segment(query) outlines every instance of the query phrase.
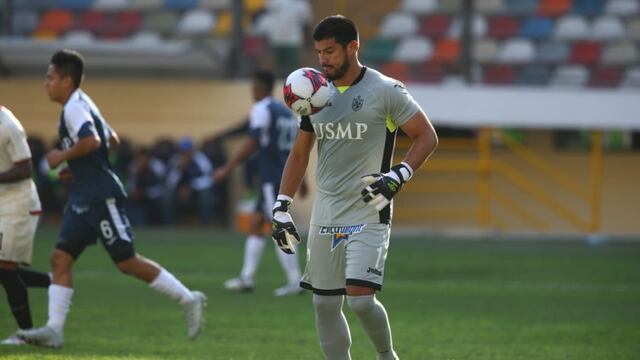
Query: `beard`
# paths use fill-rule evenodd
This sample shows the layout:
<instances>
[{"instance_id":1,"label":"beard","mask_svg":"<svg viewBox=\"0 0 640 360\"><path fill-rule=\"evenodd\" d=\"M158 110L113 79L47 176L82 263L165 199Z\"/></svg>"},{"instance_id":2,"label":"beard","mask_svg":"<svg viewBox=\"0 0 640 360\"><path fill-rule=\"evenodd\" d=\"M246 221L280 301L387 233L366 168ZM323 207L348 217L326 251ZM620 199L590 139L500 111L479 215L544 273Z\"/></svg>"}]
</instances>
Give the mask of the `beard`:
<instances>
[{"instance_id":1,"label":"beard","mask_svg":"<svg viewBox=\"0 0 640 360\"><path fill-rule=\"evenodd\" d=\"M333 75L331 75L327 73L325 75L329 80L334 81L341 78L345 75L348 70L350 66L350 64L347 56L345 55L343 63L339 67L335 69L335 71Z\"/></svg>"}]
</instances>

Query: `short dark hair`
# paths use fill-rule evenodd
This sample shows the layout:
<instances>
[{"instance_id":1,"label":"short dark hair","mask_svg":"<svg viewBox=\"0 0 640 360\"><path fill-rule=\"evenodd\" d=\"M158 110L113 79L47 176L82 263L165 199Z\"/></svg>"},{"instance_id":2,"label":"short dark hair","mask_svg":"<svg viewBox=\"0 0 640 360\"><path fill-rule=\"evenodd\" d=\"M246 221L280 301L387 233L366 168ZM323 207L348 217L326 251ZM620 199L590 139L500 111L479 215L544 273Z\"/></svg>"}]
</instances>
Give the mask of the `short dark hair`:
<instances>
[{"instance_id":1,"label":"short dark hair","mask_svg":"<svg viewBox=\"0 0 640 360\"><path fill-rule=\"evenodd\" d=\"M358 30L354 23L349 19L342 15L332 15L326 17L318 23L313 32L313 40L318 41L334 38L336 42L345 47L352 41L358 41Z\"/></svg>"},{"instance_id":2,"label":"short dark hair","mask_svg":"<svg viewBox=\"0 0 640 360\"><path fill-rule=\"evenodd\" d=\"M272 71L264 69L258 69L253 74L253 79L262 85L267 92L272 93L275 81L275 77Z\"/></svg>"},{"instance_id":3,"label":"short dark hair","mask_svg":"<svg viewBox=\"0 0 640 360\"><path fill-rule=\"evenodd\" d=\"M58 73L61 77L69 75L72 78L75 88L79 88L82 81L84 70L84 59L80 53L74 50L68 49L65 49L55 52L51 58L50 62L55 68Z\"/></svg>"}]
</instances>

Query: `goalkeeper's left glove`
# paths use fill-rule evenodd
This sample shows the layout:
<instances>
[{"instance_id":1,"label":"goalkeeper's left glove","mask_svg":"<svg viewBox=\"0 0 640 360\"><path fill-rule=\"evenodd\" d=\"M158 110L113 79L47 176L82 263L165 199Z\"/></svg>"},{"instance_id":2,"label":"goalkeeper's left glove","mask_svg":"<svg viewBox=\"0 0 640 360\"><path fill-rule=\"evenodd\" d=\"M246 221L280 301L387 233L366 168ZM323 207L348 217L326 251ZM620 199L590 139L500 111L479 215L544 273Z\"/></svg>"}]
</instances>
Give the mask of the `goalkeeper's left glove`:
<instances>
[{"instance_id":1,"label":"goalkeeper's left glove","mask_svg":"<svg viewBox=\"0 0 640 360\"><path fill-rule=\"evenodd\" d=\"M282 251L288 254L294 254L296 250L295 246L301 242L300 237L294 224L289 211L291 205L292 199L285 195L278 195L277 200L273 207L272 232L272 239Z\"/></svg>"},{"instance_id":2,"label":"goalkeeper's left glove","mask_svg":"<svg viewBox=\"0 0 640 360\"><path fill-rule=\"evenodd\" d=\"M392 199L400 190L405 183L412 177L413 170L409 164L403 162L392 167L389 172L365 175L361 179L367 186L361 192L364 202L375 207L376 211L380 211L388 205Z\"/></svg>"}]
</instances>

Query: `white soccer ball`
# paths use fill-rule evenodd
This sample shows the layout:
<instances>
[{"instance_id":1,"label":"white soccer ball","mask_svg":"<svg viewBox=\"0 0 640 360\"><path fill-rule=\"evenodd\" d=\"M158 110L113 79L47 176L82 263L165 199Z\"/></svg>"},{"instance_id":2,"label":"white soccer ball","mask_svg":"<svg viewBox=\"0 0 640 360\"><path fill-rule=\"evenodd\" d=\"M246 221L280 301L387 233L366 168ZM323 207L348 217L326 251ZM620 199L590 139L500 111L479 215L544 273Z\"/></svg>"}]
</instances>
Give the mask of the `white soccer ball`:
<instances>
[{"instance_id":1,"label":"white soccer ball","mask_svg":"<svg viewBox=\"0 0 640 360\"><path fill-rule=\"evenodd\" d=\"M305 116L317 113L327 104L330 96L328 81L322 73L312 68L301 68L292 72L286 79L283 91L285 101L289 108L298 115Z\"/></svg>"}]
</instances>

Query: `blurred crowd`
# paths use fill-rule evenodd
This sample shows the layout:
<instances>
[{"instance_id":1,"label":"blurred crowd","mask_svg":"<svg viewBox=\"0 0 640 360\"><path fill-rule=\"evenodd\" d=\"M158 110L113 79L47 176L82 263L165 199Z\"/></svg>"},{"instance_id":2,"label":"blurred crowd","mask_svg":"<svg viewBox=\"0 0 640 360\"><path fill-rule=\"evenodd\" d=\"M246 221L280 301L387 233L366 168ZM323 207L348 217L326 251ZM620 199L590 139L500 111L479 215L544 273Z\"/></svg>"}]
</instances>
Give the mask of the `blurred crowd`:
<instances>
[{"instance_id":1,"label":"blurred crowd","mask_svg":"<svg viewBox=\"0 0 640 360\"><path fill-rule=\"evenodd\" d=\"M190 137L184 137L178 140L160 139L150 146L137 146L125 138L117 149L111 153L114 169L126 188L129 196L127 200L127 211L131 222L135 225L170 225L179 224L226 225L230 219L228 213L229 194L227 180L217 184L212 181L212 175L215 168L224 164L227 158L222 143L227 137L246 134L246 123L235 128L197 144ZM35 179L45 214L59 214L66 202L69 184L58 177L56 169L49 169L46 160L46 154L49 149L44 140L31 136L29 140L35 171ZM245 168L244 182L247 189L255 189L256 177L254 164L249 162Z\"/></svg>"}]
</instances>

